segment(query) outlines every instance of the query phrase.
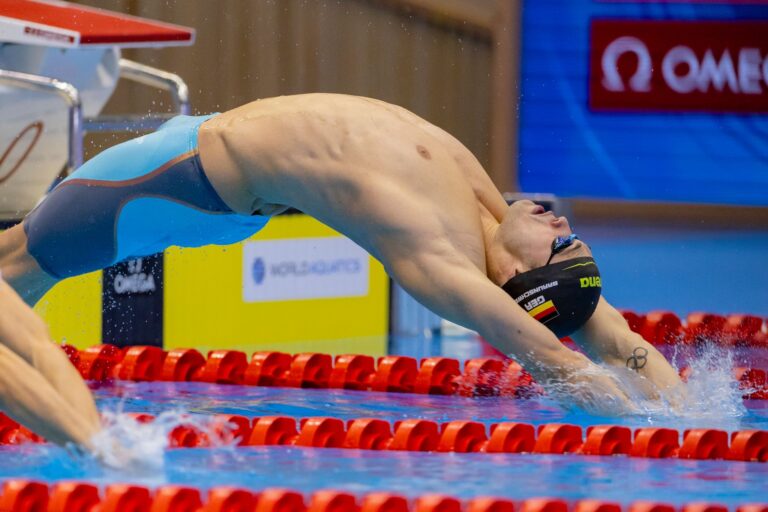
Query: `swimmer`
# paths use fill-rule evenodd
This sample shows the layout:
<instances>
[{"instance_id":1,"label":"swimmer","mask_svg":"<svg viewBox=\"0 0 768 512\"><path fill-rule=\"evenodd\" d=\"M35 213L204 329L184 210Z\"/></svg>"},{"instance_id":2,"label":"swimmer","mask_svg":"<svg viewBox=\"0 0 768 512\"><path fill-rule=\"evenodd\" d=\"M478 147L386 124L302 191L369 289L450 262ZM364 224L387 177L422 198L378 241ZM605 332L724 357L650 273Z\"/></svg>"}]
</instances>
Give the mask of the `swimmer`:
<instances>
[{"instance_id":1,"label":"swimmer","mask_svg":"<svg viewBox=\"0 0 768 512\"><path fill-rule=\"evenodd\" d=\"M48 440L63 445L71 443L89 449L91 439L99 430L100 421L91 393L63 351L51 342L44 322L19 297L0 275L0 411L39 434Z\"/></svg>"},{"instance_id":2,"label":"swimmer","mask_svg":"<svg viewBox=\"0 0 768 512\"><path fill-rule=\"evenodd\" d=\"M507 204L475 157L454 137L403 108L368 98L330 94L308 94L260 100L221 114L174 118L155 132L113 147L93 158L55 188L20 224L0 235L0 268L14 288L32 304L59 280L106 267L124 259L157 253L172 245L187 247L238 242L261 229L272 216L294 206L347 236L382 262L390 276L426 307L442 317L479 332L488 342L523 365L539 383L565 383L570 391L566 401L594 409L594 398L607 397L618 403L611 413L633 412L636 408L614 378L583 355L564 346L557 338L570 335L593 361L644 377L643 395L653 399L681 386L678 375L658 351L629 329L622 316L602 298L599 272L587 245L574 236L566 218L556 216L528 200Z\"/></svg>"}]
</instances>

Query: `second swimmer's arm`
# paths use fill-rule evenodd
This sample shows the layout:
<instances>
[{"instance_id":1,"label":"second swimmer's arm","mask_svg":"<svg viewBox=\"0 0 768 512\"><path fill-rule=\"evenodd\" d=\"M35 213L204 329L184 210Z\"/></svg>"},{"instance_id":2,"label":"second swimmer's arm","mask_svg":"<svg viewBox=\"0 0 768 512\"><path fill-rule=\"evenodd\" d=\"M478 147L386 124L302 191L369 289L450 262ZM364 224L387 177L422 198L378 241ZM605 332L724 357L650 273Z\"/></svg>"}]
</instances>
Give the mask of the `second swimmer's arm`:
<instances>
[{"instance_id":1,"label":"second swimmer's arm","mask_svg":"<svg viewBox=\"0 0 768 512\"><path fill-rule=\"evenodd\" d=\"M0 410L6 413L15 420L52 442L59 444L74 443L90 449L90 440L98 432L98 426L75 411L38 372L5 346L0 345Z\"/></svg>"},{"instance_id":2,"label":"second swimmer's arm","mask_svg":"<svg viewBox=\"0 0 768 512\"><path fill-rule=\"evenodd\" d=\"M92 395L78 372L61 349L51 342L46 325L36 313L26 305L7 283L0 277L0 345L4 345L41 374L65 401L94 427L99 426L100 420Z\"/></svg>"}]
</instances>

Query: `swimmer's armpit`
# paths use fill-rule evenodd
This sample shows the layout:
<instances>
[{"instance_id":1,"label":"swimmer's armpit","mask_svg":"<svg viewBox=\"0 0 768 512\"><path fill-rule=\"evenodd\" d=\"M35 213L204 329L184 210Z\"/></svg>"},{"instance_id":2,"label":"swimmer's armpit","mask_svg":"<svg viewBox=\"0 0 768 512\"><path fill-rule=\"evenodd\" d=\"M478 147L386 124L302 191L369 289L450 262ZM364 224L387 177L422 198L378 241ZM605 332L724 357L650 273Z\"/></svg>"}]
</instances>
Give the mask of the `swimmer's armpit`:
<instances>
[{"instance_id":1,"label":"swimmer's armpit","mask_svg":"<svg viewBox=\"0 0 768 512\"><path fill-rule=\"evenodd\" d=\"M646 366L648 358L648 350L642 347L634 348L631 356L627 359L626 364L628 368L633 370L638 371Z\"/></svg>"}]
</instances>

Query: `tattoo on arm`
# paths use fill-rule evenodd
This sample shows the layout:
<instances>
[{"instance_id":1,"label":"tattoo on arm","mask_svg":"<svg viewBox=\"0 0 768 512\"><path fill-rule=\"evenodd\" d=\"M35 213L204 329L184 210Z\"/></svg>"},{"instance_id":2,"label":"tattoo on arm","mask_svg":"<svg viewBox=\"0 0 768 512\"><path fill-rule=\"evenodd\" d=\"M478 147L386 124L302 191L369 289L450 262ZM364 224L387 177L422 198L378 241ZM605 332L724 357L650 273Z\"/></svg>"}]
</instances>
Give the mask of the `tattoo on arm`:
<instances>
[{"instance_id":1,"label":"tattoo on arm","mask_svg":"<svg viewBox=\"0 0 768 512\"><path fill-rule=\"evenodd\" d=\"M636 347L633 351L631 356L627 359L626 366L631 369L637 371L642 368L646 366L647 362L648 350L642 347Z\"/></svg>"}]
</instances>

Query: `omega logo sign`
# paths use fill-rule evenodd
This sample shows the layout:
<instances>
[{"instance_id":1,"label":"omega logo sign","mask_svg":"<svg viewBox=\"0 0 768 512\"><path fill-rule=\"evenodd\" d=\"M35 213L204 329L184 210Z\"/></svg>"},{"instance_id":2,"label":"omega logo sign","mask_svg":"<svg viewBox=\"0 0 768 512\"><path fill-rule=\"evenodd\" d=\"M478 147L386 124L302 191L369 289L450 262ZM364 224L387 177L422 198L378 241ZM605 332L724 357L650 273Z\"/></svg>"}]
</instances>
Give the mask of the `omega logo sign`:
<instances>
[{"instance_id":1,"label":"omega logo sign","mask_svg":"<svg viewBox=\"0 0 768 512\"><path fill-rule=\"evenodd\" d=\"M591 27L589 103L593 109L692 110L730 112L768 112L768 37L768 22L691 22L594 20Z\"/></svg>"},{"instance_id":2,"label":"omega logo sign","mask_svg":"<svg viewBox=\"0 0 768 512\"><path fill-rule=\"evenodd\" d=\"M625 90L625 85L618 69L618 63L619 57L626 53L633 53L637 58L638 62L636 70L629 80L630 89L637 92L646 92L651 90L652 63L648 49L642 41L636 38L624 36L617 39L610 43L603 53L602 64L603 77L602 84L605 89L616 92Z\"/></svg>"}]
</instances>

